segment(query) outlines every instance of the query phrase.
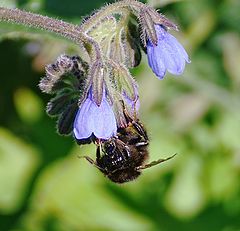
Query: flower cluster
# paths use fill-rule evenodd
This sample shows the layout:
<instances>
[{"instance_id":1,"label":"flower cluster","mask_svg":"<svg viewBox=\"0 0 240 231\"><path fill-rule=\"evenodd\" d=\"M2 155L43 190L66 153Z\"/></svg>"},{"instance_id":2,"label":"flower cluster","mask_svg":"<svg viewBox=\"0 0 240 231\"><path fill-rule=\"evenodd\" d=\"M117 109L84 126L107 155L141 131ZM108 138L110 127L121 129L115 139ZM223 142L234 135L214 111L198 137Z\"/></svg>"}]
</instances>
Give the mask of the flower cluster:
<instances>
[{"instance_id":1,"label":"flower cluster","mask_svg":"<svg viewBox=\"0 0 240 231\"><path fill-rule=\"evenodd\" d=\"M89 42L88 46L92 46L91 54L89 50L90 61L86 62L77 56L70 57L62 54L55 63L46 67L46 76L40 81L40 88L47 93L55 94L55 97L48 102L47 110L48 114L54 116L58 116L58 130L60 134L73 134L79 144L88 143L92 141L97 142L106 140L116 136L118 130L128 126L124 110L130 115L134 117L138 115L139 102L138 87L129 70L139 64L141 60L141 47L147 52L148 64L152 70L159 79L163 79L167 71L174 75L179 75L183 73L186 63L190 62L188 55L183 47L174 36L167 31L170 29L176 29L176 26L170 21L158 13L152 8L136 1L121 1L115 4L116 8L107 6L95 13L84 21L80 26L81 30L84 31ZM136 23L131 23L134 19ZM106 13L101 14L102 10Z\"/></svg>"}]
</instances>

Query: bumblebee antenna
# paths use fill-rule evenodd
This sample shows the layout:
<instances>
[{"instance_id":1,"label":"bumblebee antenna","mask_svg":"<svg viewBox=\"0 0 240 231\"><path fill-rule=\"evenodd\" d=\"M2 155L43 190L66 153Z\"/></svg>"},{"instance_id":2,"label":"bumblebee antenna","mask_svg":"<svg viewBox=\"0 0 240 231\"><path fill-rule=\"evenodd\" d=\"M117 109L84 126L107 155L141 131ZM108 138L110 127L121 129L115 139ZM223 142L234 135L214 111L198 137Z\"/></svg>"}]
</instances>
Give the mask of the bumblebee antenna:
<instances>
[{"instance_id":1,"label":"bumblebee antenna","mask_svg":"<svg viewBox=\"0 0 240 231\"><path fill-rule=\"evenodd\" d=\"M79 160L80 159L84 158L85 159L92 165L100 170L104 171L104 169L97 165L95 161L91 158L88 156L78 156Z\"/></svg>"},{"instance_id":2,"label":"bumblebee antenna","mask_svg":"<svg viewBox=\"0 0 240 231\"><path fill-rule=\"evenodd\" d=\"M160 159L155 161L153 161L147 164L136 167L135 170L142 170L152 167L161 163L167 161L171 159L177 155L177 153L175 153L175 154L169 157L164 159Z\"/></svg>"}]
</instances>

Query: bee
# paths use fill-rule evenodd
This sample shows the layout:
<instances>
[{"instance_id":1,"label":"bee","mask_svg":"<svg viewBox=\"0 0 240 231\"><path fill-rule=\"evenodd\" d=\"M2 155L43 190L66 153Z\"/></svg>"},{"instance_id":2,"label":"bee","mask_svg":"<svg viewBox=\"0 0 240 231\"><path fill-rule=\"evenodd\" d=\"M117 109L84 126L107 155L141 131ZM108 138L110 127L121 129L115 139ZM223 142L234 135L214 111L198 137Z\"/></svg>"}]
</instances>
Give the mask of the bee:
<instances>
[{"instance_id":1,"label":"bee","mask_svg":"<svg viewBox=\"0 0 240 231\"><path fill-rule=\"evenodd\" d=\"M127 182L132 181L140 176L142 170L146 169L159 164L173 158L176 154L164 159L160 159L146 164L146 162L149 156L148 150L149 140L145 129L142 124L139 120L135 120L128 115L125 110L125 116L128 123L127 127L118 129L117 135L105 141L101 141L97 144L96 157L96 161L87 156L81 156L84 158L91 164L97 168L107 177L113 182L121 184Z\"/></svg>"}]
</instances>

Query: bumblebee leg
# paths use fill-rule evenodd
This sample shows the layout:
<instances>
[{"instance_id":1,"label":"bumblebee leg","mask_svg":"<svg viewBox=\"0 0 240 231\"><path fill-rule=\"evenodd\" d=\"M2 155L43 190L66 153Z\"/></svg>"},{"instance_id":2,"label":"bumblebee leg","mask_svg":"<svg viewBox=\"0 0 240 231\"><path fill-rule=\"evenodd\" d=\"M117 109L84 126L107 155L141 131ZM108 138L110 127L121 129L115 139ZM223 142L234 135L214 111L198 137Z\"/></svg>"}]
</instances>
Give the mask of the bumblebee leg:
<instances>
[{"instance_id":1,"label":"bumblebee leg","mask_svg":"<svg viewBox=\"0 0 240 231\"><path fill-rule=\"evenodd\" d=\"M123 108L124 115L125 117L127 122L130 123L128 122L132 123L133 126L137 131L144 139L144 141L148 142L148 137L146 132L144 128L143 129L143 125L139 122L138 121L136 114L136 110L134 113L134 117L136 118L136 122L129 114L130 113L128 113L123 101L122 100ZM139 98L135 99L134 104L136 104L136 103L138 99ZM148 144L147 142L146 146Z\"/></svg>"},{"instance_id":2,"label":"bumblebee leg","mask_svg":"<svg viewBox=\"0 0 240 231\"><path fill-rule=\"evenodd\" d=\"M123 109L123 113L127 122L128 123L133 121L133 118L128 114L130 113L128 113L123 100L121 100L122 105Z\"/></svg>"},{"instance_id":3,"label":"bumblebee leg","mask_svg":"<svg viewBox=\"0 0 240 231\"><path fill-rule=\"evenodd\" d=\"M149 168L159 164L166 161L171 159L177 155L176 152L175 154L169 157L164 159L160 159L155 161L153 161L148 164L142 165L135 168L135 170L141 170Z\"/></svg>"},{"instance_id":4,"label":"bumblebee leg","mask_svg":"<svg viewBox=\"0 0 240 231\"><path fill-rule=\"evenodd\" d=\"M83 158L87 160L90 164L95 165L95 161L91 158L88 156L78 156L78 158L82 159Z\"/></svg>"},{"instance_id":5,"label":"bumblebee leg","mask_svg":"<svg viewBox=\"0 0 240 231\"><path fill-rule=\"evenodd\" d=\"M101 156L101 146L97 146L96 153L96 160L99 160Z\"/></svg>"}]
</instances>

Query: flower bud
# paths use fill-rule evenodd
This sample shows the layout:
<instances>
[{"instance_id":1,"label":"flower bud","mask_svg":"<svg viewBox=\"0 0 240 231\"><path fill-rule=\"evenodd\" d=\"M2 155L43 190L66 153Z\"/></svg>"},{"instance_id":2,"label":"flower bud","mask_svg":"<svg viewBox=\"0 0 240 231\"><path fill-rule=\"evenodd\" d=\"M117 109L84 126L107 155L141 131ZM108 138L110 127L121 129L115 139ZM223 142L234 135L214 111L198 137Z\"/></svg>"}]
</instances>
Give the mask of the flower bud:
<instances>
[{"instance_id":1,"label":"flower bud","mask_svg":"<svg viewBox=\"0 0 240 231\"><path fill-rule=\"evenodd\" d=\"M127 69L123 66L121 66L119 65L118 67L113 69L112 72L112 78L114 79L114 83L115 87L122 95L126 96L130 99L134 101L137 97L138 99L138 94L136 90L137 88L137 84Z\"/></svg>"},{"instance_id":2,"label":"flower bud","mask_svg":"<svg viewBox=\"0 0 240 231\"><path fill-rule=\"evenodd\" d=\"M42 92L49 93L51 93L54 86L60 78L61 76L61 74L58 67L54 64L50 64L45 67L46 75L46 77L42 78L39 84L39 88L40 88Z\"/></svg>"},{"instance_id":3,"label":"flower bud","mask_svg":"<svg viewBox=\"0 0 240 231\"><path fill-rule=\"evenodd\" d=\"M79 56L74 56L70 57L66 55L61 55L54 64L51 64L46 67L46 75L40 82L39 86L41 90L47 93L54 94L56 95L48 102L46 110L49 116L58 116L57 129L60 134L67 135L71 133L73 129L73 123L78 107L78 102L80 98L82 98L85 89L86 73L88 71L88 67L87 63L82 60Z\"/></svg>"},{"instance_id":4,"label":"flower bud","mask_svg":"<svg viewBox=\"0 0 240 231\"><path fill-rule=\"evenodd\" d=\"M70 57L66 55L59 55L61 56L57 59L56 64L59 69L59 72L62 74L66 73L72 70L73 66L73 62L71 58L72 57Z\"/></svg>"},{"instance_id":5,"label":"flower bud","mask_svg":"<svg viewBox=\"0 0 240 231\"><path fill-rule=\"evenodd\" d=\"M54 64L47 65L45 69L46 71L46 77L42 78L39 84L39 87L43 92L48 93L53 93L66 87L70 85L75 87L77 90L81 84L80 81L79 83L81 76L83 81L87 68L86 63L81 60L80 57L75 56L71 57L70 57L66 55L61 55Z\"/></svg>"},{"instance_id":6,"label":"flower bud","mask_svg":"<svg viewBox=\"0 0 240 231\"><path fill-rule=\"evenodd\" d=\"M114 35L111 42L110 51L110 58L114 60L115 62L124 64L126 67L130 68L139 65L141 58L140 45L139 36L135 25L129 21L127 26L121 26L118 33L115 33L115 37Z\"/></svg>"},{"instance_id":7,"label":"flower bud","mask_svg":"<svg viewBox=\"0 0 240 231\"><path fill-rule=\"evenodd\" d=\"M109 42L114 34L116 30L116 19L112 16L108 16L100 20L99 20L97 24L92 27L87 31L88 35L94 39L96 41L104 48L103 44L104 45L106 46Z\"/></svg>"}]
</instances>

